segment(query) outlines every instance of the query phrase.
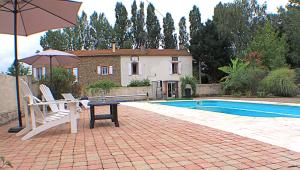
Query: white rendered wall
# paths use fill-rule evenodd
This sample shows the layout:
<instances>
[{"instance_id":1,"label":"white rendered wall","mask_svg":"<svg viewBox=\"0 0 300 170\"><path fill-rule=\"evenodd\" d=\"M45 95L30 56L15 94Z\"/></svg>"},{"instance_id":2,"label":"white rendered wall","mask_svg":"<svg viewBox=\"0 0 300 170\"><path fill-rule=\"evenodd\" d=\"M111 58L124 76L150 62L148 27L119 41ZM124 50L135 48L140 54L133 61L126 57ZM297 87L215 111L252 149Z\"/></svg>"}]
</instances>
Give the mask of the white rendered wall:
<instances>
[{"instance_id":1,"label":"white rendered wall","mask_svg":"<svg viewBox=\"0 0 300 170\"><path fill-rule=\"evenodd\" d=\"M139 80L148 79L151 81L179 81L180 77L187 76L192 76L192 56L183 56L179 57L179 61L181 64L181 74L170 74L170 73L169 69L172 58L171 56L139 56L139 62L140 72L142 72L138 75L129 75L129 63L131 63L131 56L121 56L121 85L123 86L127 86L131 80Z\"/></svg>"}]
</instances>

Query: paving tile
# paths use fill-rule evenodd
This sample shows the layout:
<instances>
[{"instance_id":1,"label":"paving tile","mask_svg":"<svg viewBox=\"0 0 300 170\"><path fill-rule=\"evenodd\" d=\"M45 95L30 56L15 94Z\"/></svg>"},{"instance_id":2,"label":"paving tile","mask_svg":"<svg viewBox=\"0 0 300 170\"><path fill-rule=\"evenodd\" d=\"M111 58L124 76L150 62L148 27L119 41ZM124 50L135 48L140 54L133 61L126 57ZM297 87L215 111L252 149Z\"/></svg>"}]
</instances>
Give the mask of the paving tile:
<instances>
[{"instance_id":1,"label":"paving tile","mask_svg":"<svg viewBox=\"0 0 300 170\"><path fill-rule=\"evenodd\" d=\"M300 153L289 151L289 150L230 133L164 116L147 111L125 106L119 106L119 117L120 127L116 127L109 121L97 121L93 130L89 129L89 118L88 111L82 113L78 125L78 134L70 134L70 126L66 125L60 125L46 131L27 141L21 141L19 137L7 133L8 128L16 125L16 120L6 125L0 126L0 153L4 155L8 160L12 162L14 169L120 169L124 170L147 169L172 169L176 170L185 169L209 169L213 170L220 169L297 169L300 165ZM97 112L104 112L109 111L107 107L97 108Z\"/></svg>"}]
</instances>

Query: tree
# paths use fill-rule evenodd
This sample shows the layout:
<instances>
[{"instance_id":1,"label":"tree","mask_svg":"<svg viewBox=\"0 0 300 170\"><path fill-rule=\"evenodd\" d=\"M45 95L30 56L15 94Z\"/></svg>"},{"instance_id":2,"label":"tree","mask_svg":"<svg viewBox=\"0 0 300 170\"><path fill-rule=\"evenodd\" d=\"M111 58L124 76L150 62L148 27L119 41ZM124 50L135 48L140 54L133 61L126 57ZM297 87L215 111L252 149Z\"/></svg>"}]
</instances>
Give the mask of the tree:
<instances>
[{"instance_id":1,"label":"tree","mask_svg":"<svg viewBox=\"0 0 300 170\"><path fill-rule=\"evenodd\" d=\"M145 46L146 42L147 34L145 30L145 20L144 7L144 3L142 2L140 2L140 8L137 15L137 30L138 34L137 41L137 46L138 48L142 46Z\"/></svg>"},{"instance_id":2,"label":"tree","mask_svg":"<svg viewBox=\"0 0 300 170\"><path fill-rule=\"evenodd\" d=\"M184 48L188 48L189 44L189 36L187 32L186 24L186 20L185 17L183 17L180 19L179 26L179 45L183 45Z\"/></svg>"},{"instance_id":3,"label":"tree","mask_svg":"<svg viewBox=\"0 0 300 170\"><path fill-rule=\"evenodd\" d=\"M289 64L293 67L300 67L300 20L299 21L300 15L300 1L298 0L289 0L289 2L287 6L287 10L285 14L285 18L284 29L287 36L287 39L289 47L288 51L287 60Z\"/></svg>"},{"instance_id":4,"label":"tree","mask_svg":"<svg viewBox=\"0 0 300 170\"><path fill-rule=\"evenodd\" d=\"M18 64L19 72L19 76L21 76L28 75L29 71L29 67L26 67L21 63ZM16 74L16 72L14 64L11 64L11 65L8 69L6 73L8 75L15 76Z\"/></svg>"},{"instance_id":5,"label":"tree","mask_svg":"<svg viewBox=\"0 0 300 170\"><path fill-rule=\"evenodd\" d=\"M61 30L55 30L57 31L48 30L42 37L41 35L40 42L41 47L42 45L43 50L52 49L63 51L67 49L67 45L66 38L64 34Z\"/></svg>"},{"instance_id":6,"label":"tree","mask_svg":"<svg viewBox=\"0 0 300 170\"><path fill-rule=\"evenodd\" d=\"M135 48L139 47L138 46L137 43L138 45L137 41L138 43L138 33L139 35L137 25L138 25L137 22L138 18L137 17L137 7L136 0L134 0L134 1L131 7L131 15L132 13L131 22L131 33L133 37L133 43Z\"/></svg>"},{"instance_id":7,"label":"tree","mask_svg":"<svg viewBox=\"0 0 300 170\"><path fill-rule=\"evenodd\" d=\"M272 26L270 22L267 22L264 27L260 28L257 34L254 38L249 44L249 45L246 50L245 54L248 54L252 52L256 52L260 54L262 57L262 64L272 70L278 68L285 66L286 63L285 56L287 52L287 45L285 37L279 37L275 30Z\"/></svg>"},{"instance_id":8,"label":"tree","mask_svg":"<svg viewBox=\"0 0 300 170\"><path fill-rule=\"evenodd\" d=\"M124 47L124 43L126 40L126 34L128 30L128 15L127 11L125 7L121 2L117 2L115 9L115 14L116 20L114 30L115 30L116 42L118 47L122 48Z\"/></svg>"},{"instance_id":9,"label":"tree","mask_svg":"<svg viewBox=\"0 0 300 170\"><path fill-rule=\"evenodd\" d=\"M146 24L148 36L147 39L147 48L159 48L159 43L161 39L161 32L160 34L161 29L159 21L156 15L155 14L155 9L152 3L149 3L148 7L147 8L147 15Z\"/></svg>"},{"instance_id":10,"label":"tree","mask_svg":"<svg viewBox=\"0 0 300 170\"><path fill-rule=\"evenodd\" d=\"M221 2L215 7L214 12L213 21L216 23L220 36L225 37L231 42L231 47L233 50L232 52L234 56L241 53L247 46L249 41L255 36L257 28L263 24L266 18L266 6L265 4L261 6L258 4L256 0L237 0L232 3L228 3L222 4Z\"/></svg>"},{"instance_id":11,"label":"tree","mask_svg":"<svg viewBox=\"0 0 300 170\"><path fill-rule=\"evenodd\" d=\"M165 17L164 16L163 21L164 43L164 48L167 49L175 49L177 45L177 36L174 32L175 30L174 21L170 13L167 13Z\"/></svg>"},{"instance_id":12,"label":"tree","mask_svg":"<svg viewBox=\"0 0 300 170\"><path fill-rule=\"evenodd\" d=\"M54 31L49 30L46 34L42 36L40 40L40 44L43 48L44 50L49 49L54 49L63 51L70 50L81 50L85 49L86 50L91 48L91 39L89 30L89 26L86 13L83 11L81 15L77 18L77 22L75 26L71 28L66 28L62 30L58 30Z\"/></svg>"},{"instance_id":13,"label":"tree","mask_svg":"<svg viewBox=\"0 0 300 170\"><path fill-rule=\"evenodd\" d=\"M90 49L91 44L90 39L90 32L89 24L87 19L87 15L83 10L82 13L80 17L78 18L78 22L76 26L75 25L75 30L78 31L78 36L79 34L78 41L78 48L76 49L82 50L86 50Z\"/></svg>"},{"instance_id":14,"label":"tree","mask_svg":"<svg viewBox=\"0 0 300 170\"><path fill-rule=\"evenodd\" d=\"M91 41L90 39L91 45L91 49L108 49L110 46L112 39L112 34L113 30L107 19L104 14L105 13L100 13L98 16L97 12L95 12L91 15L90 20L90 35Z\"/></svg>"},{"instance_id":15,"label":"tree","mask_svg":"<svg viewBox=\"0 0 300 170\"><path fill-rule=\"evenodd\" d=\"M202 25L201 20L201 16L199 8L195 5L194 5L192 10L191 10L189 14L190 28L190 35L191 37L199 31L201 30Z\"/></svg>"},{"instance_id":16,"label":"tree","mask_svg":"<svg viewBox=\"0 0 300 170\"><path fill-rule=\"evenodd\" d=\"M230 63L230 58L229 49L230 45L228 41L224 38L221 38L218 33L217 28L214 22L210 20L208 20L205 24L202 29L192 36L190 43L190 50L193 57L193 58L199 62L203 62L206 66L206 68L203 72L210 76L211 81L216 82L223 76L222 72L221 72L217 69L222 66L227 65Z\"/></svg>"}]
</instances>

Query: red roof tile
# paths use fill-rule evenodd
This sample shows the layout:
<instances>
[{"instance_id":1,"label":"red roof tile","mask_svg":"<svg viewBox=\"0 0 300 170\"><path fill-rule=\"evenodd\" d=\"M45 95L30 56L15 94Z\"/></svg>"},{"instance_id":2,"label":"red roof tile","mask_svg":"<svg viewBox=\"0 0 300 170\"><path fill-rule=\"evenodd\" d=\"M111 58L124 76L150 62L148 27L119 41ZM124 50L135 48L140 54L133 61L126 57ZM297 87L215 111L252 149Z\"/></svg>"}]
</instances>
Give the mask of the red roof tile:
<instances>
[{"instance_id":1,"label":"red roof tile","mask_svg":"<svg viewBox=\"0 0 300 170\"><path fill-rule=\"evenodd\" d=\"M113 53L112 49L105 49L103 50L89 50L75 51L71 51L68 53L72 53L80 57L91 56L191 56L191 55L188 51L184 50L168 49L147 49L143 50L137 49L116 49L115 53L114 51Z\"/></svg>"}]
</instances>

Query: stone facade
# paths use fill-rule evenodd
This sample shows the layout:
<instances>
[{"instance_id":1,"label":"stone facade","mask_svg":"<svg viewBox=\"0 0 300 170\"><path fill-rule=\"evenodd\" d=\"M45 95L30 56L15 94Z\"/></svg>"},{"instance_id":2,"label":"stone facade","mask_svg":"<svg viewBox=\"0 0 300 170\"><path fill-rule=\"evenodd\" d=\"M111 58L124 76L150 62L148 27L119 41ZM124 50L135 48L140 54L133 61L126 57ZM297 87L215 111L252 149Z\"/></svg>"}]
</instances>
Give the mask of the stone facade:
<instances>
[{"instance_id":1,"label":"stone facade","mask_svg":"<svg viewBox=\"0 0 300 170\"><path fill-rule=\"evenodd\" d=\"M97 81L102 80L110 80L119 85L121 85L120 63L120 56L79 56L80 58L80 62L76 64L70 64L62 67L67 69L70 68L78 68L78 81L80 85L84 88L88 85ZM113 68L113 74L105 75L98 75L97 72L97 66L112 66ZM46 75L49 76L50 72L50 67L47 65L33 65L31 66L35 68L44 67L46 68ZM55 67L54 65L53 68Z\"/></svg>"},{"instance_id":2,"label":"stone facade","mask_svg":"<svg viewBox=\"0 0 300 170\"><path fill-rule=\"evenodd\" d=\"M120 65L120 56L93 56L89 57L85 56L81 56L83 57L80 57L80 62L78 65L79 82L83 88L84 87L88 85L95 82L101 80L110 80L119 85L121 85L121 75L120 70L121 72ZM112 66L113 68L113 74L105 75L98 75L97 70L97 66L108 66L106 67Z\"/></svg>"}]
</instances>

